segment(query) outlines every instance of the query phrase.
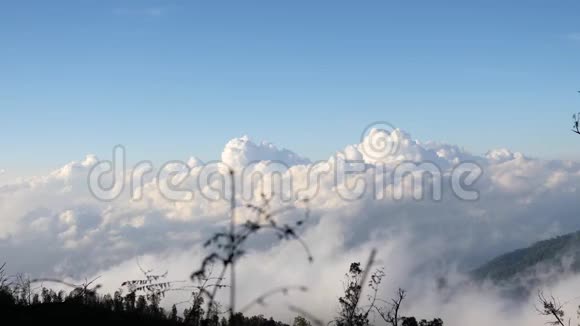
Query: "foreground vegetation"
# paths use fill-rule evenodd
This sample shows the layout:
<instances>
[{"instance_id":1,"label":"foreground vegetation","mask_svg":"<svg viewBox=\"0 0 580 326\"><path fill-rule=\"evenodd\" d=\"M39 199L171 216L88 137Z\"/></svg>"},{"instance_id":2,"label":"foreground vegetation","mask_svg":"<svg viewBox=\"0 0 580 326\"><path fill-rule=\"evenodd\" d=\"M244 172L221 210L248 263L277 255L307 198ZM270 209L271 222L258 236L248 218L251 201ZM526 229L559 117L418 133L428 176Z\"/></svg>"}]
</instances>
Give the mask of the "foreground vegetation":
<instances>
[{"instance_id":1,"label":"foreground vegetation","mask_svg":"<svg viewBox=\"0 0 580 326\"><path fill-rule=\"evenodd\" d=\"M13 278L6 276L2 265L0 271L0 309L5 319L17 324L28 325L52 324L69 325L147 325L240 326L291 326L263 315L247 316L240 312L222 311L220 304L216 300L204 309L204 293L213 286L207 282L199 286L185 287L192 290L190 301L185 302L188 306L180 312L175 304L167 311L159 305L166 292L172 290L170 282L162 282L164 275L154 275L149 271L144 271L145 275L144 279L123 282L122 287L112 295L108 294L101 295L97 292L101 285L93 285L96 280L77 285L54 280L50 280L74 287L70 292L58 291L42 286L33 286L41 280L30 280L20 274ZM401 288L394 299L384 300L378 297L379 286L384 276L381 268L371 274L361 268L361 263L352 263L344 281L344 295L338 299L338 315L329 323L325 323L307 312L294 308L297 313L292 326L332 325L341 326L370 326L377 320L392 326L443 326L443 321L439 319L417 321L415 317L401 317L401 308L407 293ZM363 300L363 290L366 291L367 300ZM281 292L288 292L288 288L281 288ZM264 296L259 300L264 300L268 296ZM205 280L210 282L213 277Z\"/></svg>"}]
</instances>

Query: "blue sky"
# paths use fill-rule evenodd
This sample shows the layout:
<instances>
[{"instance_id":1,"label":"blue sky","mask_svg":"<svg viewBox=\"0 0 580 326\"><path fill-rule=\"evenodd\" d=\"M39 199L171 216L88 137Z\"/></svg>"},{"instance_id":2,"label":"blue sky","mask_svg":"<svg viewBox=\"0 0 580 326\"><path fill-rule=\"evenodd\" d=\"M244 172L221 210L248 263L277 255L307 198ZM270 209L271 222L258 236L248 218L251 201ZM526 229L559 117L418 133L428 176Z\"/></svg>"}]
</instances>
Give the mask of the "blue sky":
<instances>
[{"instance_id":1,"label":"blue sky","mask_svg":"<svg viewBox=\"0 0 580 326\"><path fill-rule=\"evenodd\" d=\"M193 154L207 160L217 158L227 140L246 134L257 140L268 140L314 159L325 158L346 145L358 142L361 131L372 121L386 120L423 140L436 140L457 144L479 154L491 148L506 147L539 157L580 159L580 138L570 132L571 115L580 108L580 1L434 1L261 1L121 0L33 1L2 1L0 13L0 168L12 173L31 172L54 168L92 152L106 158L115 144L126 145L130 160L155 160L184 159Z\"/></svg>"}]
</instances>

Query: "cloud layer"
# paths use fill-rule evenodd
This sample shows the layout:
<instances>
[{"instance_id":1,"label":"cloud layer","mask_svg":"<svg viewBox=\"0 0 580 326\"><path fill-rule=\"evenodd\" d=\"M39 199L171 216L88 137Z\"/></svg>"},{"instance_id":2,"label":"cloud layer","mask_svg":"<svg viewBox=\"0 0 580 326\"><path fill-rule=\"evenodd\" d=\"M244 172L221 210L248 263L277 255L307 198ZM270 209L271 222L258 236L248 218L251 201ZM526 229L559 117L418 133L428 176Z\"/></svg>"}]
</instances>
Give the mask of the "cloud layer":
<instances>
[{"instance_id":1,"label":"cloud layer","mask_svg":"<svg viewBox=\"0 0 580 326\"><path fill-rule=\"evenodd\" d=\"M426 318L440 315L448 325L526 325L542 323L530 302L517 305L501 299L494 288L465 288L458 293L440 288L440 279L446 279L450 288L465 281L464 272L496 255L556 235L580 229L578 194L577 186L580 182L580 163L568 161L543 161L504 149L491 150L483 155L474 155L454 145L419 141L398 129L389 136L396 138L398 151L380 159L368 152L368 137L357 144L349 145L323 162L313 162L297 154L265 142L254 142L247 137L233 139L226 144L220 160L235 170L272 171L272 161L287 166L281 178L291 178L295 189L306 189L314 171L322 165L335 166L343 159L362 161L371 180L375 180L377 164L381 163L388 171L405 162L433 162L446 177L462 161L476 162L484 172L473 188L479 192L479 201L464 201L454 196L447 182L443 183L442 200L415 200L410 195L396 201L389 195L394 185L381 186L385 196L377 201L376 192L368 192L357 200L345 200L336 194L339 190L331 175L321 174L316 192L310 203L311 217L302 234L316 258L310 265L297 243L265 240L255 244L240 265L239 306L272 287L291 284L303 284L312 288L309 293L276 299L266 308L256 308L283 319L294 315L287 310L288 302L299 303L327 321L336 311L336 299L340 295L342 277L352 261L364 261L371 249L376 248L387 273L385 297L399 286L409 289L409 304L404 312ZM19 182L0 186L0 205L3 217L0 227L0 253L12 271L22 271L38 276L79 279L92 275L102 275L106 290L115 290L123 280L139 274L134 258L140 255L143 264L151 268L168 269L172 278L187 280L190 272L197 268L204 253L200 243L227 223L228 205L226 200L211 200L196 192L191 200L175 202L166 199L158 190L158 177L148 176L141 190L143 195L137 202L127 192L112 202L102 202L93 198L88 190L87 175L99 159L90 155L82 160L69 163L48 175L25 178ZM184 172L190 177L182 185L192 187L204 172L204 166L198 159L190 159ZM555 292L573 299L572 286L579 280L572 276L553 286ZM240 221L251 214L240 209ZM282 216L291 220L299 211ZM422 184L421 190L429 191L429 184Z\"/></svg>"}]
</instances>

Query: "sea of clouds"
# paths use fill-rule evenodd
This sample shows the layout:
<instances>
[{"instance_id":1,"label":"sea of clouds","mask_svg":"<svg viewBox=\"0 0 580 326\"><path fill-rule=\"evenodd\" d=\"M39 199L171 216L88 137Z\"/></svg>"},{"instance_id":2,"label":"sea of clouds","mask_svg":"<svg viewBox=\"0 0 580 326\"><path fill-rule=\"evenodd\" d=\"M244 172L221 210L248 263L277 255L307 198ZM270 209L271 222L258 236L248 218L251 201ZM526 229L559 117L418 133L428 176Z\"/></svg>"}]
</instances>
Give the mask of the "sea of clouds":
<instances>
[{"instance_id":1,"label":"sea of clouds","mask_svg":"<svg viewBox=\"0 0 580 326\"><path fill-rule=\"evenodd\" d=\"M457 146L416 140L402 130L394 130L398 150L382 162L389 170L404 162L433 162L446 175L463 161L475 162L484 172L471 187L479 193L478 200L463 200L453 194L444 181L441 200L433 200L428 196L419 201L408 195L396 201L389 194L391 184L384 187L385 198L379 199L370 191L357 200L346 200L337 195L337 186L331 176L320 177L318 190L309 202L310 218L300 233L315 257L311 264L299 243L262 237L251 243L247 254L238 265L238 306L242 306L272 288L288 285L305 285L310 291L270 299L266 307L257 306L250 313L262 313L289 322L295 314L288 309L290 304L299 306L328 322L336 312L344 275L352 261L365 262L372 249L378 250L377 265L384 266L386 274L381 296L387 298L401 286L409 291L403 314L425 318L442 317L447 325L542 325L545 320L536 313L534 297L519 303L504 297L491 285L469 285L465 273L495 256L549 237L580 230L578 191L580 183L580 162L535 159L506 149L491 150L483 155L472 154ZM136 261L138 256L141 265L159 272L169 271L168 279L187 281L207 252L201 244L228 224L229 204L228 200L211 200L197 193L190 200L171 201L159 192L157 176L147 177L140 189L140 200L134 200L126 193L111 201L100 201L92 195L87 184L89 172L100 160L89 154L83 160L71 162L48 175L23 178L17 182L0 185L0 259L6 261L10 273L25 272L34 277L58 277L70 280L83 280L100 274L104 292L113 292L125 280L141 276ZM319 164L290 151L266 142L255 142L245 137L230 140L225 146L219 161L239 172L251 165L253 170L268 171L268 161L282 162L289 167L283 176L298 185L307 183L313 166ZM567 307L575 317L580 278L564 274L559 282L544 285L546 291L571 302ZM363 161L371 178L378 161L364 152L364 140L332 155L325 162L332 166L340 159ZM197 176L203 172L204 163L193 157L187 160L186 174L191 177L183 185L194 184ZM167 305L183 300L187 295L175 291L164 300ZM300 208L279 216L285 220L301 217L304 209ZM238 223L250 217L252 212L239 208Z\"/></svg>"}]
</instances>

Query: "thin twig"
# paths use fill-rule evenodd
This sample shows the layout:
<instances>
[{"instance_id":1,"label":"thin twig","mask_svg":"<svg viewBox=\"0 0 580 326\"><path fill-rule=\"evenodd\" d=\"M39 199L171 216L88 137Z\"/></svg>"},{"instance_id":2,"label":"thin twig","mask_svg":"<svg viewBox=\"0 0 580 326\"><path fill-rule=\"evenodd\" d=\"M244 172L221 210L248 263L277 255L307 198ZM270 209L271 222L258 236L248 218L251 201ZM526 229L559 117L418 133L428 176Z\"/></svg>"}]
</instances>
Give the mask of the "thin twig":
<instances>
[{"instance_id":1,"label":"thin twig","mask_svg":"<svg viewBox=\"0 0 580 326\"><path fill-rule=\"evenodd\" d=\"M288 286L286 287L282 287L276 288L266 292L255 299L241 309L239 311L243 313L246 312L251 308L257 304L264 305L264 300L270 297L279 293L286 295L289 291L294 290L305 292L309 289L304 286Z\"/></svg>"}]
</instances>

